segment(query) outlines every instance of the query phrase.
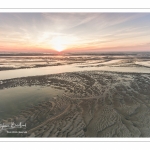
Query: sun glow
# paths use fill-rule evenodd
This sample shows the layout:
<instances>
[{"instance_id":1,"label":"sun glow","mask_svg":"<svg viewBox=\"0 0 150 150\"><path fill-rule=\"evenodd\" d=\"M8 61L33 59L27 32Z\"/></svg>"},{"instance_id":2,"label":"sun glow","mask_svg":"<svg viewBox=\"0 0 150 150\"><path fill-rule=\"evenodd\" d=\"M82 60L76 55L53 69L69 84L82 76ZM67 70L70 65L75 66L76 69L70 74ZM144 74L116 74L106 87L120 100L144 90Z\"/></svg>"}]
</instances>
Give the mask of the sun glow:
<instances>
[{"instance_id":1,"label":"sun glow","mask_svg":"<svg viewBox=\"0 0 150 150\"><path fill-rule=\"evenodd\" d=\"M52 48L59 52L60 52L66 49L67 45L66 47L67 42L68 41L64 38L60 36L56 36L58 37L54 37L52 40Z\"/></svg>"},{"instance_id":2,"label":"sun glow","mask_svg":"<svg viewBox=\"0 0 150 150\"><path fill-rule=\"evenodd\" d=\"M64 50L66 48L60 43L56 43L58 44L54 44L53 48L57 51L60 52Z\"/></svg>"},{"instance_id":3,"label":"sun glow","mask_svg":"<svg viewBox=\"0 0 150 150\"><path fill-rule=\"evenodd\" d=\"M77 42L77 38L73 36L67 35L60 35L53 37L51 41L51 47L55 50L59 52L66 50L66 49L71 47L72 46Z\"/></svg>"}]
</instances>

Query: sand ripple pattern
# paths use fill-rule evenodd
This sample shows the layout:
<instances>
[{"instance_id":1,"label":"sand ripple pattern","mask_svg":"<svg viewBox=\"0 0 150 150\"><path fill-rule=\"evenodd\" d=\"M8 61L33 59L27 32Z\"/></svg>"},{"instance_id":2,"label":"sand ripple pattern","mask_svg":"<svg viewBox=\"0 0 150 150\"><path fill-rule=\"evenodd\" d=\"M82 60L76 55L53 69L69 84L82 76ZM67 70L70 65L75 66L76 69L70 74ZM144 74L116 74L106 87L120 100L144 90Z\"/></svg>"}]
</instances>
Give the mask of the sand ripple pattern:
<instances>
[{"instance_id":1,"label":"sand ripple pattern","mask_svg":"<svg viewBox=\"0 0 150 150\"><path fill-rule=\"evenodd\" d=\"M149 93L150 85L150 74L122 73L94 71L87 71L81 72L67 73L52 75L31 77L16 79L4 80L2 84L0 84L0 89L7 88L12 88L18 86L35 86L37 85L48 86L64 90L63 96L58 96L53 98L48 101L43 101L36 105L26 109L16 116L0 121L2 123L6 123L9 121L21 122L26 122L28 134L16 134L16 136L21 137L150 137L150 91ZM0 132L0 136L7 136L7 134L3 132Z\"/></svg>"}]
</instances>

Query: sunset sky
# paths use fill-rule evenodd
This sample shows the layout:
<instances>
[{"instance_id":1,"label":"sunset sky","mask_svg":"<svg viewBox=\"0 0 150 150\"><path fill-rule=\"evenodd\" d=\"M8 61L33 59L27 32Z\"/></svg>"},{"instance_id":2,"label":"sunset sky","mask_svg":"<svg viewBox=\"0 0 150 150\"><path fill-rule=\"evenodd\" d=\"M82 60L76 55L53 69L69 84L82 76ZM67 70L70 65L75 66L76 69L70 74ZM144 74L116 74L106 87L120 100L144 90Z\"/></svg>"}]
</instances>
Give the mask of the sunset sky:
<instances>
[{"instance_id":1,"label":"sunset sky","mask_svg":"<svg viewBox=\"0 0 150 150\"><path fill-rule=\"evenodd\" d=\"M150 51L150 13L0 13L0 51L7 51L30 52L51 52L51 50L56 51L62 51L71 52L76 51L80 52L105 51Z\"/></svg>"}]
</instances>

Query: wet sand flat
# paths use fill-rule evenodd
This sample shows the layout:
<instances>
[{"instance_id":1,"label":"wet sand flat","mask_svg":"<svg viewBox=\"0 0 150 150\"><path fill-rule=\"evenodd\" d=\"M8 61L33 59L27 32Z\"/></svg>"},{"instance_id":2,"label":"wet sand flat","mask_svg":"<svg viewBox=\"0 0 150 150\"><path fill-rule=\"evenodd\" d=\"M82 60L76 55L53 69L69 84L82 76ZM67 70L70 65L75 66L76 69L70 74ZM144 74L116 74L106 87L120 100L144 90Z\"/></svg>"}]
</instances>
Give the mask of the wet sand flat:
<instances>
[{"instance_id":1,"label":"wet sand flat","mask_svg":"<svg viewBox=\"0 0 150 150\"><path fill-rule=\"evenodd\" d=\"M3 90L21 86L22 87L42 86L48 88L59 89L63 91L61 95L59 93L48 100L43 100L42 97L38 104L27 107L22 110L17 114L5 118L0 120L0 124L3 123L7 124L10 120L19 123L20 121L27 124L27 134L13 134L13 135L1 130L0 135L2 137L7 137L11 136L20 137L150 137L150 132L149 128L150 124L150 95L149 91L150 87L150 74L136 73L123 73L99 71L86 71L80 72L65 73L42 76L37 76L20 78L3 80L0 85L0 89Z\"/></svg>"}]
</instances>

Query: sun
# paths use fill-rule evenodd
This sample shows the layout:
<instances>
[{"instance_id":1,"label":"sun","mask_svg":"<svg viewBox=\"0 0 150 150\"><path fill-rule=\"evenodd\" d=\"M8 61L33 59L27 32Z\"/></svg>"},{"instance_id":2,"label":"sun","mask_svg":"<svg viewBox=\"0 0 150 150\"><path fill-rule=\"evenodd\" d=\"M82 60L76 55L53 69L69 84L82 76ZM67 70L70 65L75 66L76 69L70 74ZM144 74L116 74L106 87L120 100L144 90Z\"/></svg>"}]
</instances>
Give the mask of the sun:
<instances>
[{"instance_id":1,"label":"sun","mask_svg":"<svg viewBox=\"0 0 150 150\"><path fill-rule=\"evenodd\" d=\"M66 49L66 42L67 42L63 37L59 36L55 37L54 37L51 42L52 44L52 48L59 52L60 52Z\"/></svg>"},{"instance_id":2,"label":"sun","mask_svg":"<svg viewBox=\"0 0 150 150\"><path fill-rule=\"evenodd\" d=\"M72 35L67 35L61 34L59 35L53 36L53 37L50 42L50 44L51 48L59 52L66 50L71 47L76 43L77 43L78 39L76 36Z\"/></svg>"},{"instance_id":3,"label":"sun","mask_svg":"<svg viewBox=\"0 0 150 150\"><path fill-rule=\"evenodd\" d=\"M65 49L63 45L59 43L55 44L54 43L53 47L56 51L60 52L64 50Z\"/></svg>"}]
</instances>

